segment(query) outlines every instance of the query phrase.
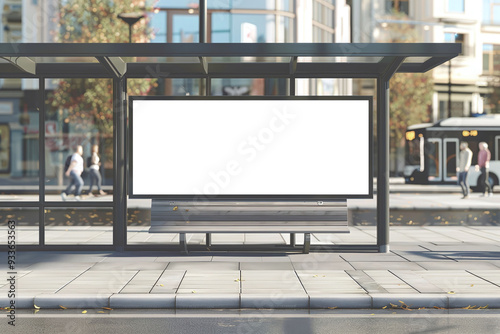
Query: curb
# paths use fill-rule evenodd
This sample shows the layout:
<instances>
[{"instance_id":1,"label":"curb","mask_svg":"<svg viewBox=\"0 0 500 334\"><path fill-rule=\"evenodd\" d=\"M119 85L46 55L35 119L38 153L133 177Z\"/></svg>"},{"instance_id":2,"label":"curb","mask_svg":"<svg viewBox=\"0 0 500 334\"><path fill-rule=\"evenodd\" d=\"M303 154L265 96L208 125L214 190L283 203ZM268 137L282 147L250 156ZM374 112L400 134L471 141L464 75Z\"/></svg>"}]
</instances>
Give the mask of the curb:
<instances>
[{"instance_id":1,"label":"curb","mask_svg":"<svg viewBox=\"0 0 500 334\"><path fill-rule=\"evenodd\" d=\"M473 294L451 295L438 293L434 294L394 294L375 293L371 294L315 294L311 295L301 294L286 295L272 294L136 294L87 295L79 294L42 294L34 296L15 297L15 309L31 309L35 308L46 309L58 309L62 307L70 309L95 308L132 309L263 309L363 309L406 308L410 309L425 308L440 308L449 309L470 307L496 309L500 308L500 294ZM10 307L10 300L6 297L0 297L0 307Z\"/></svg>"}]
</instances>

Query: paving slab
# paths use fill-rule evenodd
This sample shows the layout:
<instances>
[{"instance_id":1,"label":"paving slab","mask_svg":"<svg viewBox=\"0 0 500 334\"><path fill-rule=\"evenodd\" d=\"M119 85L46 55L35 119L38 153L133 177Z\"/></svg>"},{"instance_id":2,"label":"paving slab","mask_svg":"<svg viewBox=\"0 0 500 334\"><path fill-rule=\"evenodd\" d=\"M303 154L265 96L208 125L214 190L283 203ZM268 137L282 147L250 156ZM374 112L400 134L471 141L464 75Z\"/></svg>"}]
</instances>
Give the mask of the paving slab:
<instances>
[{"instance_id":1,"label":"paving slab","mask_svg":"<svg viewBox=\"0 0 500 334\"><path fill-rule=\"evenodd\" d=\"M82 293L80 294L75 293L70 295L52 294L42 294L34 297L34 304L41 308L60 309L62 306L68 308L96 308L109 307L109 299L111 294Z\"/></svg>"},{"instance_id":2,"label":"paving slab","mask_svg":"<svg viewBox=\"0 0 500 334\"><path fill-rule=\"evenodd\" d=\"M494 264L483 261L448 261L444 266L443 262L439 262L431 261L433 262L426 261L424 262L416 262L415 264L427 270L439 270L445 268L449 270L455 270L459 269L466 270L495 270L499 268Z\"/></svg>"},{"instance_id":3,"label":"paving slab","mask_svg":"<svg viewBox=\"0 0 500 334\"><path fill-rule=\"evenodd\" d=\"M219 308L354 308L405 307L400 301L409 307L444 307L461 308L470 306L500 308L500 257L500 226L459 226L409 227L391 227L391 253L385 254L365 252L314 252L307 254L292 252L213 252L209 253L193 252L186 254L179 252L45 252L19 252L16 305L20 308L32 308L34 304L44 307L95 308L113 306L117 308ZM376 227L351 227L352 235L329 239L323 235L313 236L315 240L352 243L359 239L371 244L375 242ZM221 240L232 243L253 242L253 237L226 235ZM0 287L0 303L10 303L5 297L11 285L1 282ZM195 235L190 239L203 244L204 235ZM289 234L277 235L270 238L288 240Z\"/></svg>"},{"instance_id":4,"label":"paving slab","mask_svg":"<svg viewBox=\"0 0 500 334\"><path fill-rule=\"evenodd\" d=\"M156 262L147 262L141 261L135 262L130 262L104 262L98 263L90 267L88 271L96 271L101 270L105 271L114 270L118 271L119 270L162 270L166 269L167 265L166 263Z\"/></svg>"},{"instance_id":5,"label":"paving slab","mask_svg":"<svg viewBox=\"0 0 500 334\"><path fill-rule=\"evenodd\" d=\"M449 307L452 308L480 307L495 308L500 308L500 293L490 295L480 294L453 295L448 296L449 302Z\"/></svg>"},{"instance_id":6,"label":"paving slab","mask_svg":"<svg viewBox=\"0 0 500 334\"><path fill-rule=\"evenodd\" d=\"M295 270L317 270L321 268L323 270L349 270L354 269L352 265L348 262L344 261L343 262L337 261L335 262L297 262L293 263L293 266Z\"/></svg>"},{"instance_id":7,"label":"paving slab","mask_svg":"<svg viewBox=\"0 0 500 334\"><path fill-rule=\"evenodd\" d=\"M389 270L394 270L398 269L403 270L403 269L408 270L420 270L423 268L419 263L407 262L409 261L401 262L397 262L393 261L389 262L377 262L373 261L371 262L350 262L350 265L356 270L384 269Z\"/></svg>"},{"instance_id":8,"label":"paving slab","mask_svg":"<svg viewBox=\"0 0 500 334\"><path fill-rule=\"evenodd\" d=\"M236 293L219 293L215 292L212 294L209 293L205 294L176 294L176 308L187 308L191 309L196 308L202 308L217 309L221 308L226 309L233 309L240 308L240 295Z\"/></svg>"},{"instance_id":9,"label":"paving slab","mask_svg":"<svg viewBox=\"0 0 500 334\"><path fill-rule=\"evenodd\" d=\"M275 270L291 270L295 269L291 262L241 262L240 265L240 269L243 270L264 270L268 269Z\"/></svg>"},{"instance_id":10,"label":"paving slab","mask_svg":"<svg viewBox=\"0 0 500 334\"><path fill-rule=\"evenodd\" d=\"M449 308L448 296L443 294L387 294L375 293L370 295L372 299L372 308L409 308L413 309L424 308L432 308L436 307L441 308Z\"/></svg>"},{"instance_id":11,"label":"paving slab","mask_svg":"<svg viewBox=\"0 0 500 334\"><path fill-rule=\"evenodd\" d=\"M282 293L278 291L275 291L268 294L241 294L241 308L251 308L264 309L268 308L275 309L305 309L309 308L309 296L304 293L297 294L287 293Z\"/></svg>"},{"instance_id":12,"label":"paving slab","mask_svg":"<svg viewBox=\"0 0 500 334\"><path fill-rule=\"evenodd\" d=\"M166 270L193 270L197 271L216 270L239 270L239 262L194 262L189 261L185 262L170 262Z\"/></svg>"},{"instance_id":13,"label":"paving slab","mask_svg":"<svg viewBox=\"0 0 500 334\"><path fill-rule=\"evenodd\" d=\"M358 294L346 293L342 294L338 293L337 294L329 293L310 293L310 308L315 309L332 309L336 308L341 309L357 309L361 308L364 309L368 309L372 307L372 298L367 294Z\"/></svg>"},{"instance_id":14,"label":"paving slab","mask_svg":"<svg viewBox=\"0 0 500 334\"><path fill-rule=\"evenodd\" d=\"M141 293L139 294L114 294L109 297L109 307L115 309L129 308L140 309L147 308L145 309L160 308L175 308L175 302L176 296L175 294L155 295L151 294L147 295Z\"/></svg>"}]
</instances>

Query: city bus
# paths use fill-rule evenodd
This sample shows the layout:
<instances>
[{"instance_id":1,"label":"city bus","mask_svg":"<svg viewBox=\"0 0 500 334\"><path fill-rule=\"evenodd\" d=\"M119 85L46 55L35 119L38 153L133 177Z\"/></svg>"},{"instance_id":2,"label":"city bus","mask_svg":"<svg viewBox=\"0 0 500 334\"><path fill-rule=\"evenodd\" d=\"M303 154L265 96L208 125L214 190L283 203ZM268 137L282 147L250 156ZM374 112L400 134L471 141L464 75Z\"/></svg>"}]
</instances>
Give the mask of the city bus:
<instances>
[{"instance_id":1,"label":"city bus","mask_svg":"<svg viewBox=\"0 0 500 334\"><path fill-rule=\"evenodd\" d=\"M467 142L473 153L472 164L468 175L470 187L474 191L484 191L479 187L482 183L480 171L475 171L474 167L477 163L478 147L479 142L486 142L491 153L491 157L489 173L489 181L492 186L499 185L500 171L500 115L485 115L477 117L453 117L433 123L428 123L409 126L406 132L406 151L404 176L405 183L426 184L457 184L457 155L460 151L459 146L462 141Z\"/></svg>"}]
</instances>

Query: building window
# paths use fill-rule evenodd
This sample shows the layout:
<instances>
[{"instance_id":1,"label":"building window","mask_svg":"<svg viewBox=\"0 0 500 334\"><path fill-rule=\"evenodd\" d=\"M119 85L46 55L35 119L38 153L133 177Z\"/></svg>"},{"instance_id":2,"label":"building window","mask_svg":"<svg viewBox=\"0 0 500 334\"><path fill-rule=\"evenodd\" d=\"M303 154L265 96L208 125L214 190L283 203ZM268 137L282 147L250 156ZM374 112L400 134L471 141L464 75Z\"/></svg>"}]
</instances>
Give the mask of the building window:
<instances>
[{"instance_id":1,"label":"building window","mask_svg":"<svg viewBox=\"0 0 500 334\"><path fill-rule=\"evenodd\" d=\"M451 13L464 13L465 11L465 0L448 0L447 11Z\"/></svg>"},{"instance_id":2,"label":"building window","mask_svg":"<svg viewBox=\"0 0 500 334\"><path fill-rule=\"evenodd\" d=\"M39 201L39 195L39 143L40 137L39 128L39 104L40 98L38 90L20 90L20 97L15 98L13 94L14 80L2 79L0 94L0 190L5 201L14 200L21 194L28 195L23 197L23 201ZM23 79L33 86L38 83L38 79Z\"/></svg>"},{"instance_id":3,"label":"building window","mask_svg":"<svg viewBox=\"0 0 500 334\"><path fill-rule=\"evenodd\" d=\"M483 73L491 75L500 73L500 44L483 44Z\"/></svg>"},{"instance_id":4,"label":"building window","mask_svg":"<svg viewBox=\"0 0 500 334\"><path fill-rule=\"evenodd\" d=\"M329 43L334 42L334 36L335 32L334 27L335 23L334 20L334 6L330 1L320 0L316 0L313 4L313 42L324 43Z\"/></svg>"},{"instance_id":5,"label":"building window","mask_svg":"<svg viewBox=\"0 0 500 334\"><path fill-rule=\"evenodd\" d=\"M409 15L409 0L394 0L392 1L386 1L386 10L388 13L397 12L403 13L407 15Z\"/></svg>"},{"instance_id":6,"label":"building window","mask_svg":"<svg viewBox=\"0 0 500 334\"><path fill-rule=\"evenodd\" d=\"M483 0L483 24L490 25L500 25L500 0Z\"/></svg>"}]
</instances>

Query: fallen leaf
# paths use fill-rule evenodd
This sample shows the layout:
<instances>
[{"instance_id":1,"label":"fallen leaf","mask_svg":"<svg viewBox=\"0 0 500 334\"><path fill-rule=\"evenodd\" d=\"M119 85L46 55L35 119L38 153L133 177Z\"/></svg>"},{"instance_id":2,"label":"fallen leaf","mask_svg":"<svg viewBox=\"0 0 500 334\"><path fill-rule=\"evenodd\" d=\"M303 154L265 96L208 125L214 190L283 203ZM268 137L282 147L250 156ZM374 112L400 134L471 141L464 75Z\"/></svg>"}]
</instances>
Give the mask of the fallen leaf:
<instances>
[{"instance_id":1,"label":"fallen leaf","mask_svg":"<svg viewBox=\"0 0 500 334\"><path fill-rule=\"evenodd\" d=\"M34 305L35 310L36 309L40 309L40 307L36 305Z\"/></svg>"},{"instance_id":2,"label":"fallen leaf","mask_svg":"<svg viewBox=\"0 0 500 334\"><path fill-rule=\"evenodd\" d=\"M328 307L328 309L337 309L339 307Z\"/></svg>"},{"instance_id":3,"label":"fallen leaf","mask_svg":"<svg viewBox=\"0 0 500 334\"><path fill-rule=\"evenodd\" d=\"M65 307L60 305L59 304L60 308L64 309L68 309Z\"/></svg>"},{"instance_id":4,"label":"fallen leaf","mask_svg":"<svg viewBox=\"0 0 500 334\"><path fill-rule=\"evenodd\" d=\"M176 207L173 207L173 211L174 211L178 210L178 206L174 206Z\"/></svg>"},{"instance_id":5,"label":"fallen leaf","mask_svg":"<svg viewBox=\"0 0 500 334\"><path fill-rule=\"evenodd\" d=\"M448 294L455 294L455 292L453 291L448 291Z\"/></svg>"},{"instance_id":6,"label":"fallen leaf","mask_svg":"<svg viewBox=\"0 0 500 334\"><path fill-rule=\"evenodd\" d=\"M382 309L386 309L387 307L388 306L384 306L383 308L382 306Z\"/></svg>"},{"instance_id":7,"label":"fallen leaf","mask_svg":"<svg viewBox=\"0 0 500 334\"><path fill-rule=\"evenodd\" d=\"M112 308L106 307L102 307L102 309L109 310L114 310Z\"/></svg>"},{"instance_id":8,"label":"fallen leaf","mask_svg":"<svg viewBox=\"0 0 500 334\"><path fill-rule=\"evenodd\" d=\"M82 314L86 314L87 312L87 310L83 310L82 313Z\"/></svg>"}]
</instances>

